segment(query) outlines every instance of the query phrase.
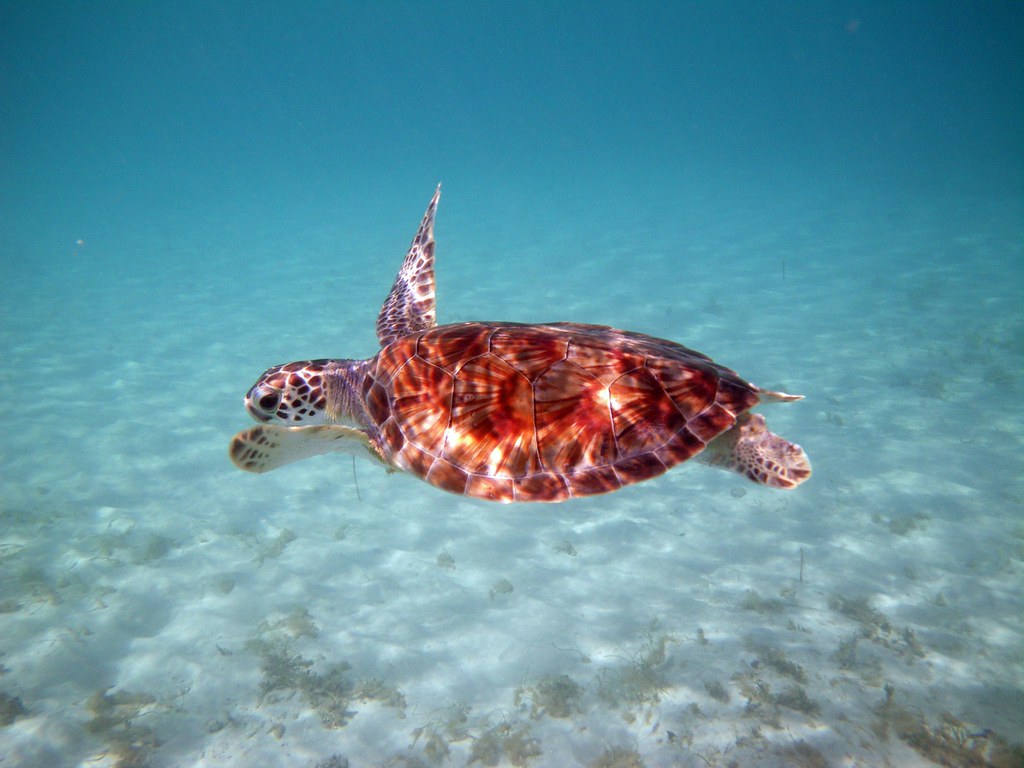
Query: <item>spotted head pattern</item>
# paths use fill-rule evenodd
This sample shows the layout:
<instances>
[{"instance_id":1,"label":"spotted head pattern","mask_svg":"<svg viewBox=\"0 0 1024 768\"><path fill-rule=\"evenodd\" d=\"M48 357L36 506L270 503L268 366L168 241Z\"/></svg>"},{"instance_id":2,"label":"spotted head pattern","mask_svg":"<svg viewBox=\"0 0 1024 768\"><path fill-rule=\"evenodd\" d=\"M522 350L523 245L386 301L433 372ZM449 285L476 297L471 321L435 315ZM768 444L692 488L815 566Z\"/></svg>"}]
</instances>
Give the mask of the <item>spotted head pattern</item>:
<instances>
[{"instance_id":1,"label":"spotted head pattern","mask_svg":"<svg viewBox=\"0 0 1024 768\"><path fill-rule=\"evenodd\" d=\"M245 406L254 419L261 422L277 421L292 424L312 425L326 423L327 409L326 377L327 369L332 361L325 359L306 361L299 361L273 367L264 372L245 396Z\"/></svg>"}]
</instances>

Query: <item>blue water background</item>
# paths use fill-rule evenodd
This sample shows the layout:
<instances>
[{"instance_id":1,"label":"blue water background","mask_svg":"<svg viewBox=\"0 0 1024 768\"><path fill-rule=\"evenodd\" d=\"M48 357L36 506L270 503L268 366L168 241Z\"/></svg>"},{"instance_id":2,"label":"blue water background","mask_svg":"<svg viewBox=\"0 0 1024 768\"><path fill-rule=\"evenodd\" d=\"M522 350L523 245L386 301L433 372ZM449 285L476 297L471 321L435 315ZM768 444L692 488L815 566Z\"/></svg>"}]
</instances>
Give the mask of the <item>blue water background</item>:
<instances>
[{"instance_id":1,"label":"blue water background","mask_svg":"<svg viewBox=\"0 0 1024 768\"><path fill-rule=\"evenodd\" d=\"M296 242L316 228L386 239L382 226L400 202L418 205L439 180L452 192L448 238L469 237L460 219L513 218L498 235L521 247L546 212L579 230L618 231L639 220L688 236L701 210L671 210L674 200L700 195L712 207L731 199L758 210L792 194L835 208L852 197L911 199L944 194L966 201L1019 195L1022 183L1021 14L1017 3L820 4L694 3L523 3L510 10L486 3L297 4L189 3L3 4L2 206L5 266L33 273L83 238L95 257L118 261L115 244L135 247L205 233L199 253L176 248L176 264L205 264L202 251L235 245L237 234L287 226ZM160 269L165 258L142 257L143 266Z\"/></svg>"},{"instance_id":2,"label":"blue water background","mask_svg":"<svg viewBox=\"0 0 1024 768\"><path fill-rule=\"evenodd\" d=\"M630 564L618 582L608 570L583 574L560 599L585 611L620 610L624 645L652 616L623 595L641 587L671 631L694 630L676 598L704 572L741 574L718 619L772 624L735 606L749 587L775 594L758 575L782 546L787 569L806 550L828 577L919 627L931 657L954 658L967 673L906 674L899 687L934 722L945 709L1011 737L1020 732L1024 677L1020 654L1024 289L1024 5L1014 2L799 3L42 3L0 2L0 346L6 404L0 466L6 635L3 687L45 721L66 723L51 748L16 723L5 736L27 765L75 765L97 749L82 732L83 702L95 690L144 687L138 643L158 660L206 648L196 668L211 679L222 664L208 635L173 632L197 573L222 567L196 541L296 528L304 542L335 533L337 509L354 509L348 460L312 462L258 484L226 462L226 440L247 422L240 398L263 368L297 358L374 355L373 320L436 183L444 184L437 226L439 319L602 322L674 339L702 350L760 384L805 393L807 401L771 410L770 422L809 450L817 475L791 497L734 494L740 480L687 466L640 488L557 508L517 510L460 501L410 480L360 469L364 500L381 529L345 556L326 551L318 573L338 573L346 589L333 592L297 568L295 582L241 556L237 591L211 613L241 628L221 643L237 652L262 615L310 600L318 622L387 601L391 668L365 647L365 665L415 693L438 645L407 626L400 601L354 590L346 567L386 584L391 548L433 559L444 545L470 574L465 536L511 564L558 524L581 541L604 520L628 521L588 542ZM136 558L134 574L86 570L77 599L56 574L100 568L107 524L173 541L167 561ZM192 759L226 705L197 687L185 725L165 724L157 764ZM509 678L463 679L460 664L437 663L451 678L437 699L494 695L508 707L515 682L545 671L528 654L506 663ZM840 717L827 710L819 747L831 756L859 748L842 724L870 717L882 695L881 677ZM606 743L636 742L650 765L677 764L649 731L628 737L575 735L584 763ZM459 611L442 586L403 585L408 610ZM706 552L657 550L678 520L708 541ZM403 745L418 719L340 747L351 757L390 736ZM961 623L926 617L923 594L954 603ZM108 584L125 603L90 614L96 584ZM89 625L93 641L68 641L63 628ZM933 535L915 548L901 537L917 525ZM831 615L825 590L802 604ZM495 578L480 561L482 605ZM569 620L545 632L587 636ZM145 574L167 591L160 600L139 580ZM477 625L469 618L453 632L471 639ZM523 568L514 595L526 595L530 568ZM37 614L40 593L64 596ZM835 642L811 655L826 665ZM666 581L641 580L645 565ZM548 633L525 646L550 648ZM335 652L361 653L355 639ZM681 665L672 685L690 684Z\"/></svg>"}]
</instances>

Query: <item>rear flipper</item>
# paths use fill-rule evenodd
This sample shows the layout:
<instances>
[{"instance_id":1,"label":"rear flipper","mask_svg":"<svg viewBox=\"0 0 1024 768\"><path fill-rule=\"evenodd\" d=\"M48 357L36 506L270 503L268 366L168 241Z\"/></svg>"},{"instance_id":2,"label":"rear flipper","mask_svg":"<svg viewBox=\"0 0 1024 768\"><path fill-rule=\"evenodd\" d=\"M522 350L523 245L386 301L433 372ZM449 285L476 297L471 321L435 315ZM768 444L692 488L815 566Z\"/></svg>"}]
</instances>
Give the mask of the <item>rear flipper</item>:
<instances>
[{"instance_id":1,"label":"rear flipper","mask_svg":"<svg viewBox=\"0 0 1024 768\"><path fill-rule=\"evenodd\" d=\"M370 457L380 463L385 463L364 431L340 425L299 426L260 425L240 432L234 436L229 447L229 455L236 466L249 472L262 473L302 459L335 451Z\"/></svg>"},{"instance_id":2,"label":"rear flipper","mask_svg":"<svg viewBox=\"0 0 1024 768\"><path fill-rule=\"evenodd\" d=\"M739 416L734 427L715 438L697 458L704 463L744 475L755 482L780 489L793 489L811 476L811 465L802 448L768 431L764 417L747 411Z\"/></svg>"}]
</instances>

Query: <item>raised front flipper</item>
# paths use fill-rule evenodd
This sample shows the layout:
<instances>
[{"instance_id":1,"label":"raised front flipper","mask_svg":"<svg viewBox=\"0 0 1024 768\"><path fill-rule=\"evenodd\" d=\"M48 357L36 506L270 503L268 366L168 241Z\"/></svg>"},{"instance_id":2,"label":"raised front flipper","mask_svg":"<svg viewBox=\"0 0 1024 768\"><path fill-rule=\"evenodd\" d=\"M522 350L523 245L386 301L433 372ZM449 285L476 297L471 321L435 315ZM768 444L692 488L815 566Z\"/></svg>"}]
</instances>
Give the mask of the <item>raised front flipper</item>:
<instances>
[{"instance_id":1,"label":"raised front flipper","mask_svg":"<svg viewBox=\"0 0 1024 768\"><path fill-rule=\"evenodd\" d=\"M372 458L379 463L386 464L364 431L340 425L298 426L259 425L242 431L235 435L229 446L229 455L236 466L249 472L262 473L299 460L335 451Z\"/></svg>"},{"instance_id":2,"label":"raised front flipper","mask_svg":"<svg viewBox=\"0 0 1024 768\"><path fill-rule=\"evenodd\" d=\"M436 323L434 257L435 244L433 232L436 211L441 189L438 185L396 278L392 288L380 311L376 326L377 334L382 347L399 338L434 327Z\"/></svg>"}]
</instances>

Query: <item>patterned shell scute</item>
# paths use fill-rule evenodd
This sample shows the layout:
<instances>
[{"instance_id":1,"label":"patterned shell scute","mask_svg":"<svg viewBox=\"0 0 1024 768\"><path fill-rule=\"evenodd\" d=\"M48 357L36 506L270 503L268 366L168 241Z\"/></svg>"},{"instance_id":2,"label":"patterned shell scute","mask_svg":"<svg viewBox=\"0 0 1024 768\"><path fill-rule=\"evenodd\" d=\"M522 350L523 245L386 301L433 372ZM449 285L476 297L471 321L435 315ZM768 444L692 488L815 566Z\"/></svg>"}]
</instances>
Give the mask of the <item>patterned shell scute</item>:
<instances>
[{"instance_id":1,"label":"patterned shell scute","mask_svg":"<svg viewBox=\"0 0 1024 768\"><path fill-rule=\"evenodd\" d=\"M420 331L386 345L371 368L364 390L369 418L376 425L381 449L398 466L445 489L475 497L502 500L556 500L605 492L655 476L701 452L708 441L733 425L737 415L758 403L757 389L705 356L674 343L602 326L567 324L459 323Z\"/></svg>"},{"instance_id":2,"label":"patterned shell scute","mask_svg":"<svg viewBox=\"0 0 1024 768\"><path fill-rule=\"evenodd\" d=\"M490 339L495 329L486 324L476 323L462 323L452 325L440 326L410 338L416 338L416 354L449 372L455 372L474 358L488 354L490 350Z\"/></svg>"}]
</instances>

